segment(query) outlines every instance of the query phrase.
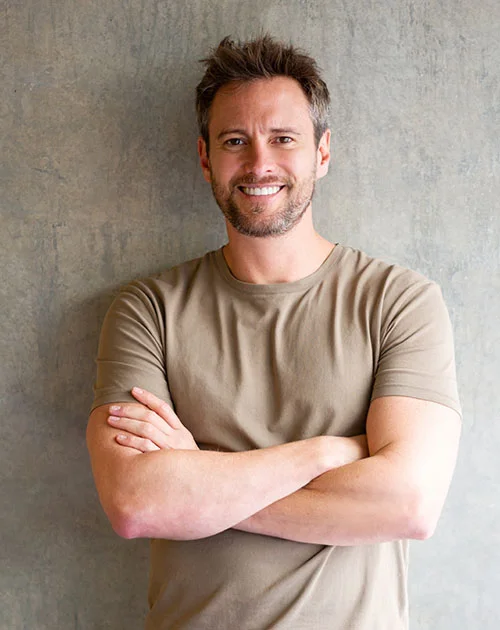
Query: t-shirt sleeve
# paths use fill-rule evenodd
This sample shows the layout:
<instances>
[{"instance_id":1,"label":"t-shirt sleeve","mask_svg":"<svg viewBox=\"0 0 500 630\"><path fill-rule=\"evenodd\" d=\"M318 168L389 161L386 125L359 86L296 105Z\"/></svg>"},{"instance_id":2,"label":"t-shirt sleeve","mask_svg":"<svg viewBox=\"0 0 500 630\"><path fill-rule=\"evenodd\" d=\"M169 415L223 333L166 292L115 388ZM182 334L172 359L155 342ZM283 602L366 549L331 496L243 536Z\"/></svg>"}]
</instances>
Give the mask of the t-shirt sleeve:
<instances>
[{"instance_id":1,"label":"t-shirt sleeve","mask_svg":"<svg viewBox=\"0 0 500 630\"><path fill-rule=\"evenodd\" d=\"M388 287L383 297L382 310L382 323L379 356L371 399L392 395L406 396L440 403L461 413L457 388L452 327L439 285L414 275L407 276L403 274Z\"/></svg>"},{"instance_id":2,"label":"t-shirt sleeve","mask_svg":"<svg viewBox=\"0 0 500 630\"><path fill-rule=\"evenodd\" d=\"M106 315L101 332L97 360L97 371L92 409L105 403L135 401L130 392L133 386L137 386L146 389L172 405L168 386L165 357L165 327L164 306L158 296L153 284L145 282L135 282L122 289L112 304Z\"/></svg>"}]
</instances>

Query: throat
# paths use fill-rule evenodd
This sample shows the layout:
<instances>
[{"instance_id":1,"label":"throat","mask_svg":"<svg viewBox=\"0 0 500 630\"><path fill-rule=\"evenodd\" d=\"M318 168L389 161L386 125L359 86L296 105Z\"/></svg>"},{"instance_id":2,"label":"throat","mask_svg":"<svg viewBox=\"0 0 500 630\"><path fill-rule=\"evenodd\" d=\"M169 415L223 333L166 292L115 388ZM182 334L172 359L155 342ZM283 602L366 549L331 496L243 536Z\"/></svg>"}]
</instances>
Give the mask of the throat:
<instances>
[{"instance_id":1,"label":"throat","mask_svg":"<svg viewBox=\"0 0 500 630\"><path fill-rule=\"evenodd\" d=\"M231 274L237 279L246 283L262 285L291 283L302 279L312 274L319 269L336 246L316 233L316 237L310 247L302 243L303 247L298 250L294 247L288 247L281 241L285 239L253 239L248 241L249 246L243 249L239 245L235 247L232 241L222 249L222 253Z\"/></svg>"}]
</instances>

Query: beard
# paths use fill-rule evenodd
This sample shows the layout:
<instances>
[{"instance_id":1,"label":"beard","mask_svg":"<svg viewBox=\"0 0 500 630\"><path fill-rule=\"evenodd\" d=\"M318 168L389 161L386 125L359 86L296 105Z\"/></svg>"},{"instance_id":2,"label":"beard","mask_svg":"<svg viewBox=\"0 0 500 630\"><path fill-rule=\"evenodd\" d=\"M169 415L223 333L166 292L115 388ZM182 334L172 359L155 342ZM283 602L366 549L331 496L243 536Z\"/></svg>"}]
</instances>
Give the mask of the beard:
<instances>
[{"instance_id":1,"label":"beard","mask_svg":"<svg viewBox=\"0 0 500 630\"><path fill-rule=\"evenodd\" d=\"M278 193L284 196L280 206L267 216L263 216L268 208L268 204L259 204L258 196L254 197L255 201L249 210L243 211L237 203L238 186L250 185L271 186L276 182L276 178L264 178L259 180L253 175L244 176L238 179L236 183L230 183L227 187L220 184L211 171L211 184L214 197L224 216L237 231L245 236L258 237L276 237L286 233L299 223L311 203L315 189L316 177L315 169L308 178L295 183L289 178L284 180L280 177L280 183L285 187Z\"/></svg>"}]
</instances>

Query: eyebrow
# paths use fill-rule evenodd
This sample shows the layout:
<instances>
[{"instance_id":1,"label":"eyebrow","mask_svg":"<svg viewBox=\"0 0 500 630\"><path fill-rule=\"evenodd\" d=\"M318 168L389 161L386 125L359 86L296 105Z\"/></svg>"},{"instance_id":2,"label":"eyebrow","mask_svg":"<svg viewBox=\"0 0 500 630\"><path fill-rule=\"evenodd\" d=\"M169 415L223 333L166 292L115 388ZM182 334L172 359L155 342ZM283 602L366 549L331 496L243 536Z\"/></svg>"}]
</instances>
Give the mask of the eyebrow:
<instances>
[{"instance_id":1,"label":"eyebrow","mask_svg":"<svg viewBox=\"0 0 500 630\"><path fill-rule=\"evenodd\" d=\"M303 134L298 131L297 129L291 127L287 127L285 128L273 128L270 130L272 133L291 134L298 136L302 136Z\"/></svg>"},{"instance_id":2,"label":"eyebrow","mask_svg":"<svg viewBox=\"0 0 500 630\"><path fill-rule=\"evenodd\" d=\"M275 133L286 134L292 134L296 136L300 136L304 135L296 129L291 127L284 128L271 128L269 133L277 134ZM246 130L239 128L232 128L223 130L218 134L217 139L218 140L227 135L236 134L243 135L247 135Z\"/></svg>"},{"instance_id":3,"label":"eyebrow","mask_svg":"<svg viewBox=\"0 0 500 630\"><path fill-rule=\"evenodd\" d=\"M231 129L227 129L223 130L218 134L217 139L218 140L219 140L224 136L233 134L246 135L246 132L242 129L235 128Z\"/></svg>"}]
</instances>

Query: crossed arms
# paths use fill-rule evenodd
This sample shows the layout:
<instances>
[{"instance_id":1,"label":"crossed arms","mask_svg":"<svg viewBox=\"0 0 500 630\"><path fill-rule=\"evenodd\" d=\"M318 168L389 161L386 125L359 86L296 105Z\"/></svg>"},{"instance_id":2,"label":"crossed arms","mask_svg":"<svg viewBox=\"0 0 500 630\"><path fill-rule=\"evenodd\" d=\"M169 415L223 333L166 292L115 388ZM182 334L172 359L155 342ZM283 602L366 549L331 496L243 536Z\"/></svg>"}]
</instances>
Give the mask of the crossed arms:
<instances>
[{"instance_id":1,"label":"crossed arms","mask_svg":"<svg viewBox=\"0 0 500 630\"><path fill-rule=\"evenodd\" d=\"M332 545L351 545L407 538L425 539L433 533L445 499L455 464L460 432L460 420L457 412L440 404L401 396L380 397L371 403L367 419L366 437L347 438L323 436L263 449L238 453L225 453L199 450L192 436L169 406L147 392L132 390L137 402L98 406L90 415L87 438L95 481L102 505L115 531L126 538L149 537L189 540L211 536L230 528L302 542Z\"/></svg>"}]
</instances>

